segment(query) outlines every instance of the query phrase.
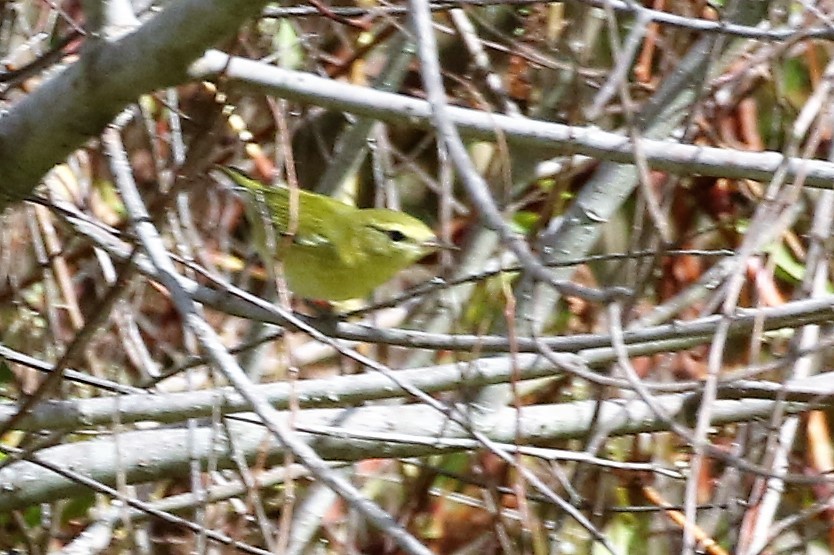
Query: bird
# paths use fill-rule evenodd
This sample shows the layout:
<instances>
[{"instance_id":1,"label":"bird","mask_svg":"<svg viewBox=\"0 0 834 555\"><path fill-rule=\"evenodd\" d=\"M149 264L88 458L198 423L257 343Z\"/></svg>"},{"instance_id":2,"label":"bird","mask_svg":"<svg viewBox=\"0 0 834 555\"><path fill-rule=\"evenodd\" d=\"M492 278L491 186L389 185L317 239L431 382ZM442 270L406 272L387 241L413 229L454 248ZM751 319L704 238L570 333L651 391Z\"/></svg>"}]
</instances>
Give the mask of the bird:
<instances>
[{"instance_id":1,"label":"bird","mask_svg":"<svg viewBox=\"0 0 834 555\"><path fill-rule=\"evenodd\" d=\"M289 290L301 297L315 300L342 301L367 297L372 291L401 271L437 249L455 248L442 242L431 228L417 218L396 210L373 208L358 208L324 195L301 190L291 190L286 185L267 186L236 168L228 166L216 166L247 198L247 215L255 230L255 238L261 257L273 255L282 262L284 275ZM274 254L266 252L264 224L268 221L273 227L276 246Z\"/></svg>"}]
</instances>

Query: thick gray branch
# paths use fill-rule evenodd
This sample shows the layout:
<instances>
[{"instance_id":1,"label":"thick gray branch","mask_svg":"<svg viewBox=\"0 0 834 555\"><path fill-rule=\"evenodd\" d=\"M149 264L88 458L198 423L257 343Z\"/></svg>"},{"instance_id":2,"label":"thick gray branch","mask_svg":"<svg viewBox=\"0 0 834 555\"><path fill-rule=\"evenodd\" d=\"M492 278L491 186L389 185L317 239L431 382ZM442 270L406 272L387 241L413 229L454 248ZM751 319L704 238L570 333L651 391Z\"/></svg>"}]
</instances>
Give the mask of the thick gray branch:
<instances>
[{"instance_id":1,"label":"thick gray branch","mask_svg":"<svg viewBox=\"0 0 834 555\"><path fill-rule=\"evenodd\" d=\"M295 419L296 429L316 433L302 433L297 436L313 446L320 457L331 460L360 460L372 457L406 457L455 452L476 447L477 443L469 433L432 408L421 405L410 405L395 408L382 406L353 409L319 409L300 412ZM56 446L40 451L36 456L109 484L114 484L117 469L121 469L129 482L134 483L187 474L189 470L189 444L193 456L202 459L215 456L220 467L232 466L227 438L217 437L211 428L205 427L191 432L185 428L125 432L120 435L117 447L112 437ZM548 445L557 440L584 437L595 424L601 424L614 435L662 430L668 428L645 403L637 400L612 400L603 402L599 412L596 401L525 407L519 416L514 408L504 408L476 419L470 425L496 442L512 444L522 437L528 445ZM85 487L28 461L20 461L0 470L0 512L82 493ZM280 461L286 452L260 424L230 422L236 445L251 461L265 453L272 462ZM718 400L712 411L714 425L767 417L775 408L774 400ZM685 417L689 409L685 395L667 395L654 398L669 415ZM788 413L808 409L803 405L787 404ZM282 413L281 418L288 422L289 413Z\"/></svg>"},{"instance_id":2,"label":"thick gray branch","mask_svg":"<svg viewBox=\"0 0 834 555\"><path fill-rule=\"evenodd\" d=\"M317 105L362 116L429 129L433 127L431 107L426 101L326 79L307 73L283 69L260 62L229 56L219 51L210 51L193 65L190 73L193 78L210 78L221 74L279 97ZM822 160L789 158L775 151L758 152L685 144L669 140L640 139L641 152L650 168L685 175L695 174L769 181L783 165L791 178L801 173L805 176L805 186L832 188L834 181L834 163ZM461 134L470 138L493 140L499 133L512 145L557 153L582 154L604 160L626 164L634 164L636 143L627 136L590 127L569 126L526 118L510 117L450 105L448 115Z\"/></svg>"},{"instance_id":3,"label":"thick gray branch","mask_svg":"<svg viewBox=\"0 0 834 555\"><path fill-rule=\"evenodd\" d=\"M179 0L151 18L133 32L113 41L88 39L79 59L10 109L0 120L0 211L7 205L28 195L44 173L102 130L126 105L144 93L183 82L187 79L186 71L189 64L220 39L231 34L241 22L257 14L265 1L236 2L229 0Z\"/></svg>"}]
</instances>

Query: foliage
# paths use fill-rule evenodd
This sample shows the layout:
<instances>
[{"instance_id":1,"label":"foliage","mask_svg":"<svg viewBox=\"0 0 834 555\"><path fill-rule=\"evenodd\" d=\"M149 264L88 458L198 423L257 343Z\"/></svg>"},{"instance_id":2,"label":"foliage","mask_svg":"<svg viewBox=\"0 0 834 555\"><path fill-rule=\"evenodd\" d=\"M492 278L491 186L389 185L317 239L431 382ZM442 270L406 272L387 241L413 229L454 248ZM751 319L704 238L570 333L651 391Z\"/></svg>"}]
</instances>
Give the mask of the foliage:
<instances>
[{"instance_id":1,"label":"foliage","mask_svg":"<svg viewBox=\"0 0 834 555\"><path fill-rule=\"evenodd\" d=\"M269 6L216 0L163 4L138 13L120 0L98 13L95 4L4 2L0 27L5 73L0 74L0 201L8 204L0 231L0 404L0 549L38 553L53 550L203 552L216 543L241 552L388 552L761 553L808 545L832 552L829 332L831 298L828 249L834 212L829 7L798 4L684 2L657 10L628 2L486 2ZM239 166L261 180L328 194L360 207L387 207L417 216L458 249L433 254L379 288L367 302L323 306L287 294L280 261L261 260L242 201L214 165ZM430 6L436 52L418 14ZM291 229L280 229L273 241L294 241ZM463 138L436 131L451 122Z\"/></svg>"}]
</instances>

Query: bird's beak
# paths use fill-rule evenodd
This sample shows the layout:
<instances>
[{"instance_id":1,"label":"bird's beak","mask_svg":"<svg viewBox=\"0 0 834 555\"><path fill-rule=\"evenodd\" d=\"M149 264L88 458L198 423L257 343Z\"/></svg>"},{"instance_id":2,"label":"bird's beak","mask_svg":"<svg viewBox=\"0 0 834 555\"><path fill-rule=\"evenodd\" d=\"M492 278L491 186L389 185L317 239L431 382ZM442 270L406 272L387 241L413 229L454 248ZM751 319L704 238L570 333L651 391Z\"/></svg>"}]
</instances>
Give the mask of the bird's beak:
<instances>
[{"instance_id":1,"label":"bird's beak","mask_svg":"<svg viewBox=\"0 0 834 555\"><path fill-rule=\"evenodd\" d=\"M436 237L423 242L424 247L433 249L454 251L461 250L456 245L442 241L442 240Z\"/></svg>"}]
</instances>

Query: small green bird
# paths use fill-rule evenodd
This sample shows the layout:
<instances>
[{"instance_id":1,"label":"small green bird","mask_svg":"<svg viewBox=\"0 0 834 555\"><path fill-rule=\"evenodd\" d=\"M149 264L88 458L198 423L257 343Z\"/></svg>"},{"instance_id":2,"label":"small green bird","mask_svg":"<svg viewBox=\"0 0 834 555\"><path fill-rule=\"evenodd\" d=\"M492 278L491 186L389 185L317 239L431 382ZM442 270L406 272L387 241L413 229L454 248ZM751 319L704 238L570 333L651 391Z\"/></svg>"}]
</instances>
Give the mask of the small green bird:
<instances>
[{"instance_id":1,"label":"small green bird","mask_svg":"<svg viewBox=\"0 0 834 555\"><path fill-rule=\"evenodd\" d=\"M301 190L297 191L297 213L292 219L290 212L290 190L284 186L269 187L233 168L216 166L230 179L248 193L248 217L255 228L261 227L260 235L256 230L256 240L264 244L258 249L264 254L266 236L262 228L265 215L272 221L277 245L276 256L283 262L284 274L289 289L301 297L336 301L363 298L400 271L436 249L447 248L427 225L412 216L390 209L360 209L326 196ZM281 240L284 235L291 235L291 241ZM266 207L268 214L263 214L260 206Z\"/></svg>"}]
</instances>

